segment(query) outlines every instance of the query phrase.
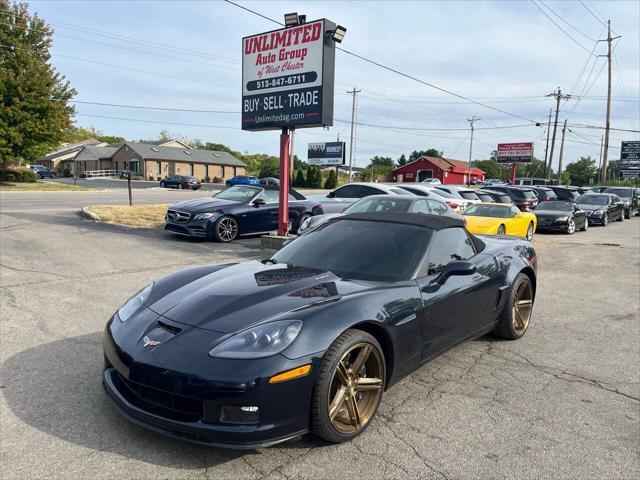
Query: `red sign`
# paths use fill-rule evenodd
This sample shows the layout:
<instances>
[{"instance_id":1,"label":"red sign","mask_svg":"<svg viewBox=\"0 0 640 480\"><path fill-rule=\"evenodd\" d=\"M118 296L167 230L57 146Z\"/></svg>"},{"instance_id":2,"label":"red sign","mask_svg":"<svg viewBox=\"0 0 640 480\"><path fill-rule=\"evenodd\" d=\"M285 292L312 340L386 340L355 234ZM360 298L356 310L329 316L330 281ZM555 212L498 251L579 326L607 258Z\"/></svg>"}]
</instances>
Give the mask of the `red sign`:
<instances>
[{"instance_id":1,"label":"red sign","mask_svg":"<svg viewBox=\"0 0 640 480\"><path fill-rule=\"evenodd\" d=\"M498 144L497 153L497 161L500 163L531 163L533 158L534 142L524 142L522 143L514 143Z\"/></svg>"}]
</instances>

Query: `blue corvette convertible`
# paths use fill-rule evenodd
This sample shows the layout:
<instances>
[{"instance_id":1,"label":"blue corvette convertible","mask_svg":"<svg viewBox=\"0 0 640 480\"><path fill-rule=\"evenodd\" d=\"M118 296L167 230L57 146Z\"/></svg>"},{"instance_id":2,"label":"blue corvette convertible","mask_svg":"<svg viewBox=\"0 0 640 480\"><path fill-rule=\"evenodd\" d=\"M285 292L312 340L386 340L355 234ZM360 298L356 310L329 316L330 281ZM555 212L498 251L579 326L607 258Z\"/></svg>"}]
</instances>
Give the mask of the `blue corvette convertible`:
<instances>
[{"instance_id":1,"label":"blue corvette convertible","mask_svg":"<svg viewBox=\"0 0 640 480\"><path fill-rule=\"evenodd\" d=\"M243 175L239 175L232 178L228 179L225 183L227 187L231 186L242 185L260 185L260 180L256 177L249 176Z\"/></svg>"},{"instance_id":2,"label":"blue corvette convertible","mask_svg":"<svg viewBox=\"0 0 640 480\"><path fill-rule=\"evenodd\" d=\"M266 233L277 229L279 206L279 188L273 185L257 186L232 186L213 196L186 201L173 205L168 209L165 219L165 230L197 238L205 238L223 242L231 242L240 236ZM294 189L289 192L289 218L293 231L297 230L302 222L311 216L324 213L319 202L308 200Z\"/></svg>"}]
</instances>

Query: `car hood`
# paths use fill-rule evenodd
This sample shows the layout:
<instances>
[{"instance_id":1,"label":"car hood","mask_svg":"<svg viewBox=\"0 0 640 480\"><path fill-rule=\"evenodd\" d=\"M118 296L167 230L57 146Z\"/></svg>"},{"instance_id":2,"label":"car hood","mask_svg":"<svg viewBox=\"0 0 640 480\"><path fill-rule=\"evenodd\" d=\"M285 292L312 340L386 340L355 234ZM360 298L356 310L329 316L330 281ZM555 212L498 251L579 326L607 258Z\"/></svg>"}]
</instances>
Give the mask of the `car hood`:
<instances>
[{"instance_id":1,"label":"car hood","mask_svg":"<svg viewBox=\"0 0 640 480\"><path fill-rule=\"evenodd\" d=\"M224 199L217 199L214 197L206 197L185 201L173 205L169 208L189 213L193 213L210 212L215 209L240 204L240 202Z\"/></svg>"},{"instance_id":2,"label":"car hood","mask_svg":"<svg viewBox=\"0 0 640 480\"><path fill-rule=\"evenodd\" d=\"M302 267L289 266L282 264L263 264L257 260L230 266L200 278L173 291L148 306L149 309L173 321L204 329L225 333L235 332L258 322L301 308L338 300L343 296L378 287L380 283L343 280L330 272Z\"/></svg>"},{"instance_id":3,"label":"car hood","mask_svg":"<svg viewBox=\"0 0 640 480\"><path fill-rule=\"evenodd\" d=\"M541 218L553 218L561 216L571 216L572 212L565 211L559 210L553 210L535 211L535 209L532 213L536 215L536 217Z\"/></svg>"},{"instance_id":4,"label":"car hood","mask_svg":"<svg viewBox=\"0 0 640 480\"><path fill-rule=\"evenodd\" d=\"M608 205L600 205L586 204L582 204L578 203L578 206L582 209L586 211L608 210Z\"/></svg>"},{"instance_id":5,"label":"car hood","mask_svg":"<svg viewBox=\"0 0 640 480\"><path fill-rule=\"evenodd\" d=\"M487 231L495 228L501 223L510 219L502 218L489 217L475 216L465 216L467 228L472 228L478 231Z\"/></svg>"},{"instance_id":6,"label":"car hood","mask_svg":"<svg viewBox=\"0 0 640 480\"><path fill-rule=\"evenodd\" d=\"M309 227L315 227L332 219L335 218L339 217L344 216L344 213L334 213L332 214L328 214L316 215L310 218Z\"/></svg>"}]
</instances>

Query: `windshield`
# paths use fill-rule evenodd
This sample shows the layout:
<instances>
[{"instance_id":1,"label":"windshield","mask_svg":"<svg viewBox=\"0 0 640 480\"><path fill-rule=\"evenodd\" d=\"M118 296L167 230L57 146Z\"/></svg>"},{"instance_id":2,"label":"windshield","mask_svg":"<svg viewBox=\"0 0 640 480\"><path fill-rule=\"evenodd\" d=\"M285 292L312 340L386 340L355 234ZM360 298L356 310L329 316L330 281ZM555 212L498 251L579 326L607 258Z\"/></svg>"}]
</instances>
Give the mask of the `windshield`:
<instances>
[{"instance_id":1,"label":"windshield","mask_svg":"<svg viewBox=\"0 0 640 480\"><path fill-rule=\"evenodd\" d=\"M461 197L467 200L480 200L480 199L476 194L475 192L466 190L461 190L458 192L461 196Z\"/></svg>"},{"instance_id":2,"label":"windshield","mask_svg":"<svg viewBox=\"0 0 640 480\"><path fill-rule=\"evenodd\" d=\"M260 193L261 190L254 188L239 186L235 186L226 189L214 196L214 198L234 201L241 202L245 203L250 201L256 194Z\"/></svg>"},{"instance_id":3,"label":"windshield","mask_svg":"<svg viewBox=\"0 0 640 480\"><path fill-rule=\"evenodd\" d=\"M467 216L495 217L496 218L511 218L511 207L507 206L495 205L481 205L473 205L469 207L464 211L464 215Z\"/></svg>"},{"instance_id":4,"label":"windshield","mask_svg":"<svg viewBox=\"0 0 640 480\"><path fill-rule=\"evenodd\" d=\"M426 249L432 234L432 230L412 225L382 222L343 219L327 223L293 241L274 255L273 260L279 263L331 271L338 276L349 279L380 281L399 281L411 279Z\"/></svg>"},{"instance_id":5,"label":"windshield","mask_svg":"<svg viewBox=\"0 0 640 480\"><path fill-rule=\"evenodd\" d=\"M349 207L343 212L346 214L376 212L407 212L412 204L412 201L405 199L395 199L391 196L385 196L385 198L372 198L370 197L360 200Z\"/></svg>"},{"instance_id":6,"label":"windshield","mask_svg":"<svg viewBox=\"0 0 640 480\"><path fill-rule=\"evenodd\" d=\"M582 195L578 200L579 204L592 205L608 205L609 201L608 196L604 195Z\"/></svg>"},{"instance_id":7,"label":"windshield","mask_svg":"<svg viewBox=\"0 0 640 480\"><path fill-rule=\"evenodd\" d=\"M629 198L632 197L632 189L630 188L623 188L609 187L611 188L606 188L602 191L605 193L609 193L617 195L621 197L625 197Z\"/></svg>"},{"instance_id":8,"label":"windshield","mask_svg":"<svg viewBox=\"0 0 640 480\"><path fill-rule=\"evenodd\" d=\"M556 201L547 201L539 204L534 210L536 211L547 210L568 211L572 211L572 205L570 202Z\"/></svg>"}]
</instances>

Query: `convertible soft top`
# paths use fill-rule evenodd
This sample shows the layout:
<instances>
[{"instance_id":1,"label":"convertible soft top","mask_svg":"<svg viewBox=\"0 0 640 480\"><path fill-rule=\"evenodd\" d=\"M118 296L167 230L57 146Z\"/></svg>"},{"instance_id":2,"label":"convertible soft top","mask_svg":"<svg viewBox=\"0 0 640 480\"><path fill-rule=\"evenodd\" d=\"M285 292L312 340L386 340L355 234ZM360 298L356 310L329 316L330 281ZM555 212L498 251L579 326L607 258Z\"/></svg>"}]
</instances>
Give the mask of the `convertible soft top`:
<instances>
[{"instance_id":1,"label":"convertible soft top","mask_svg":"<svg viewBox=\"0 0 640 480\"><path fill-rule=\"evenodd\" d=\"M429 228L435 230L440 230L455 227L464 227L465 225L462 219L447 216L412 213L380 212L378 213L362 213L352 214L341 217L335 220L353 220L372 221L390 223L399 223L419 226Z\"/></svg>"}]
</instances>

